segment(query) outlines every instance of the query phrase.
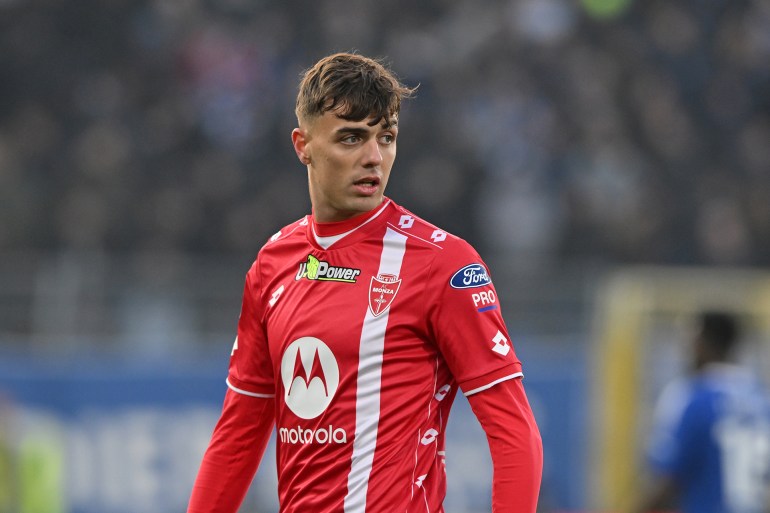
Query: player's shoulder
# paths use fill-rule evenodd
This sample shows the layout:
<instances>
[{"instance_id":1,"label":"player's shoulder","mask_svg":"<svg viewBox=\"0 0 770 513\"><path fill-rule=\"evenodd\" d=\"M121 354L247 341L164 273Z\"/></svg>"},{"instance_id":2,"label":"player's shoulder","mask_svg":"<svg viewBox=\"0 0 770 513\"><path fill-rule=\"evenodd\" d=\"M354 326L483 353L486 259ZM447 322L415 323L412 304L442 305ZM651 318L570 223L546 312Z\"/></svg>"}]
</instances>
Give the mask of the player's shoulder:
<instances>
[{"instance_id":1,"label":"player's shoulder","mask_svg":"<svg viewBox=\"0 0 770 513\"><path fill-rule=\"evenodd\" d=\"M277 248L297 238L306 238L305 231L310 222L310 215L306 215L283 227L272 235L269 238L263 245L260 252L273 248Z\"/></svg>"},{"instance_id":2,"label":"player's shoulder","mask_svg":"<svg viewBox=\"0 0 770 513\"><path fill-rule=\"evenodd\" d=\"M255 273L267 263L279 261L298 244L302 244L307 239L306 230L310 220L310 216L306 215L283 227L268 238L259 250L251 268L249 273Z\"/></svg>"},{"instance_id":3,"label":"player's shoulder","mask_svg":"<svg viewBox=\"0 0 770 513\"><path fill-rule=\"evenodd\" d=\"M452 288L462 289L488 286L492 284L491 276L488 269L481 256L471 244L463 238L449 232L427 221L402 206L396 205L392 211L388 223L391 228L407 236L412 243L412 247L417 247L426 252L426 258L421 258L426 264L431 266L434 275L447 282Z\"/></svg>"},{"instance_id":4,"label":"player's shoulder","mask_svg":"<svg viewBox=\"0 0 770 513\"><path fill-rule=\"evenodd\" d=\"M389 215L388 224L391 228L407 236L414 244L421 245L439 252L446 250L455 251L475 251L471 245L464 239L441 228L415 214L404 207L394 203Z\"/></svg>"},{"instance_id":5,"label":"player's shoulder","mask_svg":"<svg viewBox=\"0 0 770 513\"><path fill-rule=\"evenodd\" d=\"M306 230L311 216L307 215L283 227L268 238L260 248L247 273L247 278L255 280L259 280L261 275L265 270L274 268L283 258L300 244L306 241Z\"/></svg>"}]
</instances>

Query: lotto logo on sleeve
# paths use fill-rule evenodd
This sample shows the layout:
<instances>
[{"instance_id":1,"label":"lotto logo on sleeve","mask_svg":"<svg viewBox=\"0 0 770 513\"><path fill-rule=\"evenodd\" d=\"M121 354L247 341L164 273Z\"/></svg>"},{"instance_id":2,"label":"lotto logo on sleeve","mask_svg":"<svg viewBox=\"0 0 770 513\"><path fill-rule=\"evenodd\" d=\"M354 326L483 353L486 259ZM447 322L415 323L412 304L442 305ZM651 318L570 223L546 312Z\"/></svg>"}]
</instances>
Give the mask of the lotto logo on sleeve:
<instances>
[{"instance_id":1,"label":"lotto logo on sleeve","mask_svg":"<svg viewBox=\"0 0 770 513\"><path fill-rule=\"evenodd\" d=\"M493 351L503 356L505 356L510 352L511 348L509 344L508 339L504 336L502 332L498 330L496 335L492 340L493 344L492 351Z\"/></svg>"},{"instance_id":2,"label":"lotto logo on sleeve","mask_svg":"<svg viewBox=\"0 0 770 513\"><path fill-rule=\"evenodd\" d=\"M455 273L450 280L451 287L458 289L462 289L480 287L490 285L492 281L485 267L481 264L477 263L473 263L465 266Z\"/></svg>"}]
</instances>

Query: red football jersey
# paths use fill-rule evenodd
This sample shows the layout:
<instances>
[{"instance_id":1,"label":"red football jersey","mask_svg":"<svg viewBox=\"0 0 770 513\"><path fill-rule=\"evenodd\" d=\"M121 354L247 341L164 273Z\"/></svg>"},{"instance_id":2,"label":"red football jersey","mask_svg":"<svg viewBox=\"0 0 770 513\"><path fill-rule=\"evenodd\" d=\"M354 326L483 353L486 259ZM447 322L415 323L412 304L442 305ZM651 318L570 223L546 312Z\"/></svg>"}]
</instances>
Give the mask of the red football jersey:
<instances>
[{"instance_id":1,"label":"red football jersey","mask_svg":"<svg viewBox=\"0 0 770 513\"><path fill-rule=\"evenodd\" d=\"M444 440L449 410L459 387L467 396L521 375L521 366L511 345L488 270L476 251L467 242L425 222L387 198L383 205L369 213L341 223L316 224L310 215L281 230L262 248L246 279L243 305L227 383L235 392L260 397L275 397L279 500L282 512L441 512L445 493Z\"/></svg>"}]
</instances>

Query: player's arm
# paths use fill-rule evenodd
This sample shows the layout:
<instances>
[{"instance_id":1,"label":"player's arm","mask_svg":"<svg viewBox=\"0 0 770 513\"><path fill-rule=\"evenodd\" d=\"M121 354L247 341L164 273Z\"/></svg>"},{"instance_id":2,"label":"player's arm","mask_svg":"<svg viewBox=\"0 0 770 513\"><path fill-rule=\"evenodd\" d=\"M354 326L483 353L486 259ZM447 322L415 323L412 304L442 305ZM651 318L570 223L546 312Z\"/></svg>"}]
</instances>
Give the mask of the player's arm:
<instances>
[{"instance_id":1,"label":"player's arm","mask_svg":"<svg viewBox=\"0 0 770 513\"><path fill-rule=\"evenodd\" d=\"M202 461L193 489L187 513L236 513L247 492L262 457L274 424L274 399L254 397L238 393L228 389L225 398L222 412Z\"/></svg>"},{"instance_id":2,"label":"player's arm","mask_svg":"<svg viewBox=\"0 0 770 513\"><path fill-rule=\"evenodd\" d=\"M486 434L493 462L492 511L496 513L532 513L536 511L541 479L543 460L542 441L522 383L522 379L514 378L497 384L487 389L468 396L469 403Z\"/></svg>"},{"instance_id":3,"label":"player's arm","mask_svg":"<svg viewBox=\"0 0 770 513\"><path fill-rule=\"evenodd\" d=\"M221 415L204 456L191 496L187 513L236 513L249 487L263 454L274 424L274 403L273 376L266 335L262 325L263 305L257 261L247 274L244 288L242 308L238 324L238 334L231 353L227 382L228 386Z\"/></svg>"},{"instance_id":4,"label":"player's arm","mask_svg":"<svg viewBox=\"0 0 770 513\"><path fill-rule=\"evenodd\" d=\"M476 251L463 241L449 239L440 257L434 261L432 287L427 293L428 318L440 351L486 433L493 461L493 512L498 513L535 513L542 473L542 445L538 429L521 382L522 366L516 355L503 319L497 293L484 263Z\"/></svg>"}]
</instances>

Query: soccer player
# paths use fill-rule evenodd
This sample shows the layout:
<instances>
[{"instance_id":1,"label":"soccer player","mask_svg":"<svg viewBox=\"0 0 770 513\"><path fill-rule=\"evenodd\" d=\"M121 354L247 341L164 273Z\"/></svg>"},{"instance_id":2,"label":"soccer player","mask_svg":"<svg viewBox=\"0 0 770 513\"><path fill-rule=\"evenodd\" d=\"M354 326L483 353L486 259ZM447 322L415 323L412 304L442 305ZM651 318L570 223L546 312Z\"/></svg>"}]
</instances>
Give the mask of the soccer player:
<instances>
[{"instance_id":1,"label":"soccer player","mask_svg":"<svg viewBox=\"0 0 770 513\"><path fill-rule=\"evenodd\" d=\"M307 166L312 213L281 229L264 245L246 276L243 304L231 357L223 410L204 457L191 496L188 513L235 513L246 493L274 426L277 430L278 493L281 512L344 513L442 512L445 489L446 428L451 405L459 389L463 392L486 433L493 463L492 508L495 513L534 513L542 471L542 443L522 382L522 371L501 314L499 300L486 265L468 243L428 223L384 195L396 154L400 102L414 93L379 62L360 55L343 53L323 58L303 75L296 104L298 127L292 131L293 146L301 163Z\"/></svg>"},{"instance_id":2,"label":"soccer player","mask_svg":"<svg viewBox=\"0 0 770 513\"><path fill-rule=\"evenodd\" d=\"M767 393L754 376L746 369L734 363L739 331L737 320L730 314L719 312L706 312L699 317L697 334L694 338L691 353L693 369L692 375L669 384L661 395L656 410L655 424L649 452L649 460L654 479L639 508L639 512L661 511L673 502L682 513L761 513L770 511L768 498L770 471L770 404Z\"/></svg>"}]
</instances>

